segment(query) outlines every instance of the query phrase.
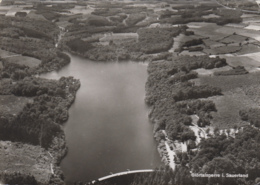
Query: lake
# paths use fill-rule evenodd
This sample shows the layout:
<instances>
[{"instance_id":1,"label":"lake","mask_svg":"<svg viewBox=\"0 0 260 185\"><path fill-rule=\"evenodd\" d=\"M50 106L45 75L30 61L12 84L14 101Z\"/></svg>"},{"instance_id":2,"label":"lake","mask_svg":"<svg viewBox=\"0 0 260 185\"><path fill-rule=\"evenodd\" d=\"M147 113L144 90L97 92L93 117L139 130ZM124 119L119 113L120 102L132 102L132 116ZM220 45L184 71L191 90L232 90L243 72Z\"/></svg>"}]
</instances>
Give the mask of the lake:
<instances>
[{"instance_id":1,"label":"lake","mask_svg":"<svg viewBox=\"0 0 260 185\"><path fill-rule=\"evenodd\" d=\"M153 125L149 122L148 117L149 110L144 101L145 95L145 85L147 78L147 65L142 63L130 62L123 62L119 63L115 62L94 62L71 54L71 63L57 72L52 72L41 75L40 77L51 79L58 79L63 76L72 76L81 80L81 86L76 95L76 99L69 111L69 120L65 123L64 128L67 144L69 150L67 155L62 161L61 166L68 184L74 181L90 181L110 174L110 172L114 173L128 170L151 169L161 165L160 159L153 136Z\"/></svg>"}]
</instances>

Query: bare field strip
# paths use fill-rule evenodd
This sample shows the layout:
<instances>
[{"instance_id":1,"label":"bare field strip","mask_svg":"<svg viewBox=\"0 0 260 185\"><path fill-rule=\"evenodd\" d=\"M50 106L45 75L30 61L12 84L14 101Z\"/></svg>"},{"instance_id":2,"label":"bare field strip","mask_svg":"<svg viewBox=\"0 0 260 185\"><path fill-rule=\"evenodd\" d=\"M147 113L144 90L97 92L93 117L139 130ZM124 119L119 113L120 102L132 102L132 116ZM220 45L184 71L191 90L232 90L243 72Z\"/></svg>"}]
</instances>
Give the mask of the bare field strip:
<instances>
[{"instance_id":1,"label":"bare field strip","mask_svg":"<svg viewBox=\"0 0 260 185\"><path fill-rule=\"evenodd\" d=\"M73 8L68 10L73 14L91 14L95 9L91 7L83 6L76 6Z\"/></svg>"},{"instance_id":2,"label":"bare field strip","mask_svg":"<svg viewBox=\"0 0 260 185\"><path fill-rule=\"evenodd\" d=\"M192 52L185 50L186 51L182 51L179 55L183 55L186 56L184 55L195 56L200 56L205 55L205 53L198 51Z\"/></svg>"},{"instance_id":3,"label":"bare field strip","mask_svg":"<svg viewBox=\"0 0 260 185\"><path fill-rule=\"evenodd\" d=\"M106 35L102 38L100 38L100 42L105 42L113 40L113 41L116 40L132 39L138 39L138 34L136 33L115 33L111 34L104 34Z\"/></svg>"},{"instance_id":4,"label":"bare field strip","mask_svg":"<svg viewBox=\"0 0 260 185\"><path fill-rule=\"evenodd\" d=\"M196 71L200 77L201 76L207 75L209 76L214 74L214 72L225 71L227 71L233 68L231 67L227 65L227 66L222 67L220 68L208 69L200 68L192 71Z\"/></svg>"}]
</instances>

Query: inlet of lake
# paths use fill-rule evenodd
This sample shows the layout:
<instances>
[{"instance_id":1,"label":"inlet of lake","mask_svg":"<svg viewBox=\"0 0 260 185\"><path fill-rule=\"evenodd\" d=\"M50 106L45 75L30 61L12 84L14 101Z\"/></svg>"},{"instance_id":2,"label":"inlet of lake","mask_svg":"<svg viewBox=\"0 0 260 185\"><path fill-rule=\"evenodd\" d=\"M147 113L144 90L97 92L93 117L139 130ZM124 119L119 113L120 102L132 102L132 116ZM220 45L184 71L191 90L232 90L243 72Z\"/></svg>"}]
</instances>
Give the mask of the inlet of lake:
<instances>
[{"instance_id":1,"label":"inlet of lake","mask_svg":"<svg viewBox=\"0 0 260 185\"><path fill-rule=\"evenodd\" d=\"M156 144L153 138L153 126L149 121L148 116L149 110L144 101L145 95L145 85L147 78L147 65L135 62L94 62L74 55L70 55L72 62L57 72L52 72L41 75L39 77L50 79L58 79L63 76L72 76L77 79L80 79L81 86L76 95L76 98L69 111L69 118L64 127L68 149L68 153L61 163L61 168L63 171L66 179L66 183L69 184L74 181L88 181L97 179L110 174L128 170L153 169L161 164L159 155L156 148Z\"/></svg>"}]
</instances>

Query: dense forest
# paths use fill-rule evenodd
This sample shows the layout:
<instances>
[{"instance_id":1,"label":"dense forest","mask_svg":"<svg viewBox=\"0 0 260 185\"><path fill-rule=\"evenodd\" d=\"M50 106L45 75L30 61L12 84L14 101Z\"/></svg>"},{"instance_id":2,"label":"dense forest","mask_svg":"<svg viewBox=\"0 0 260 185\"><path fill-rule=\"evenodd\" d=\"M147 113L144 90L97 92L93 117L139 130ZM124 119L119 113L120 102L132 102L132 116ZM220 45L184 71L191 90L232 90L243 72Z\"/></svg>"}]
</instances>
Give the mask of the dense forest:
<instances>
[{"instance_id":1,"label":"dense forest","mask_svg":"<svg viewBox=\"0 0 260 185\"><path fill-rule=\"evenodd\" d=\"M146 184L174 185L198 185L213 184L211 185L224 184L233 185L242 184L249 185L259 183L260 181L259 175L260 171L259 146L260 136L259 131L249 126L237 133L235 138L222 134L223 135L216 133L216 135L204 140L200 143L198 152L188 151L189 160L182 158L181 160L185 161L173 171L168 167L164 167L160 169L156 169L153 174L149 174L136 176L132 185L142 185ZM220 177L213 177L209 178L201 177L192 177L191 172L194 174L220 174ZM228 174L248 174L248 178L232 178L228 177ZM164 173L160 172L164 171Z\"/></svg>"},{"instance_id":2,"label":"dense forest","mask_svg":"<svg viewBox=\"0 0 260 185\"><path fill-rule=\"evenodd\" d=\"M173 41L173 37L178 35L181 32L182 28L144 28L137 31L138 36L138 40L129 40L125 42L116 43L110 42L109 45L104 46L96 45L95 41L84 41L77 38L68 41L66 45L67 45L70 51L84 56L93 60L104 61L121 60L119 61L133 59L141 60L136 57L146 54L152 54L164 52L168 51L172 47Z\"/></svg>"},{"instance_id":3,"label":"dense forest","mask_svg":"<svg viewBox=\"0 0 260 185\"><path fill-rule=\"evenodd\" d=\"M164 135L160 134L159 130L165 130L168 136L172 140L178 140L182 142L189 140L196 140L193 132L189 130L192 120L188 115L198 115L199 119L197 123L201 128L211 124L211 111L217 111L214 103L209 100L203 100L199 99L211 96L221 95L221 89L209 86L196 85L189 80L198 77L193 69L201 68L212 69L210 68L225 66L226 64L225 59L215 58L208 58L204 56L202 57L181 57L177 58L173 61L155 62L151 62L148 67L149 78L146 85L147 93L146 101L152 108L150 115L151 120L155 123L157 129L155 130L158 140L164 139ZM260 142L260 135L259 131L251 126L247 126L242 129L235 127L233 128L238 131L234 137L230 135L230 130L225 134L215 127L214 134L209 134L209 139L202 139L194 151L189 144L187 153L177 153L177 157L180 162L175 171L167 170L167 173L159 174L147 175L143 177L136 178L133 184L171 184L175 185L184 184L196 185L213 184L228 184L232 185L241 184L251 184L259 182L260 166L259 150ZM259 109L253 109L246 110L240 110L241 119L248 121L256 127L259 127ZM191 172L194 174L222 174L221 178L217 177L208 178L202 177L192 177ZM248 174L247 178L228 178L225 174ZM238 68L239 71L244 69Z\"/></svg>"},{"instance_id":4,"label":"dense forest","mask_svg":"<svg viewBox=\"0 0 260 185\"><path fill-rule=\"evenodd\" d=\"M143 6L131 6L131 4L123 3L115 4L107 2L104 2L97 5L95 9L87 19L79 15L70 18L68 17L59 17L58 20L68 20L71 24L65 28L69 31L64 36L61 47L67 50L96 61L131 60L140 61L149 60L147 61L158 60L157 56L150 55L166 52L173 46L173 37L178 35L180 33L187 35L193 34L193 31L187 31L184 25L191 22L202 22L215 23L219 25L223 25L229 23L238 23L242 21L241 17L242 13L238 10L226 10L219 7L219 5L213 3L194 5L173 6L157 12L150 8ZM138 33L138 40L131 38L116 42L111 41L109 44L101 44L100 38L94 39L90 39L94 35L108 33L114 34L119 33ZM187 41L180 49L181 50L185 47L194 46L202 44L202 39L195 39L191 41ZM180 25L177 27L148 27L153 24ZM190 51L200 51L204 48L199 47L189 48ZM160 59L168 59L168 55L161 55ZM214 17L204 17L212 14L217 15ZM159 17L155 15L159 13Z\"/></svg>"},{"instance_id":5,"label":"dense forest","mask_svg":"<svg viewBox=\"0 0 260 185\"><path fill-rule=\"evenodd\" d=\"M59 28L53 23L48 21L40 20L36 20L25 17L22 18L18 17L12 17L0 16L0 29L1 27L0 36L0 49L4 50L27 56L33 57L41 60L41 64L35 69L29 70L29 73L39 73L53 70L57 70L70 62L70 58L55 47L55 43L59 32ZM13 66L8 66L7 62L3 64L5 68L3 71L5 72L4 77L12 76L15 73L21 72L13 69L15 68L8 69ZM27 74L28 71L22 70Z\"/></svg>"},{"instance_id":6,"label":"dense forest","mask_svg":"<svg viewBox=\"0 0 260 185\"><path fill-rule=\"evenodd\" d=\"M7 184L17 184L18 181L20 185L21 184L25 184L36 185L38 184L34 177L31 175L26 176L18 172L19 173L10 174L6 173L2 174L0 174L0 179L1 181L6 183Z\"/></svg>"},{"instance_id":7,"label":"dense forest","mask_svg":"<svg viewBox=\"0 0 260 185\"><path fill-rule=\"evenodd\" d=\"M7 107L10 112L1 109L0 118L0 141L6 141L26 143L33 146L40 146L45 150L52 153L53 161L53 167L56 173L44 180L49 182L49 184L63 184L62 173L58 165L66 153L66 148L64 132L61 125L68 119L68 110L75 98L76 92L80 86L80 82L72 77L64 77L58 80L49 80L36 77L37 74L60 69L70 62L70 57L55 46L60 30L56 24L50 21L39 19L32 19L21 13L17 13L15 17L4 16L0 16L0 47L2 56L0 58L0 94L1 98L4 102L13 101L17 106L18 112L12 113L13 108ZM19 172L0 173L0 181L9 184L42 184L41 180L33 175L33 172L28 172L25 168ZM21 103L21 99L26 101Z\"/></svg>"},{"instance_id":8,"label":"dense forest","mask_svg":"<svg viewBox=\"0 0 260 185\"><path fill-rule=\"evenodd\" d=\"M26 105L22 112L13 119L1 117L0 132L0 140L21 141L36 145L40 145L45 148L48 148L52 142L52 139L59 134L62 134L63 132L59 124L64 123L68 118L68 109L71 104L74 100L76 91L77 91L80 85L79 81L74 79L71 77L66 78L64 77L58 81L54 80L49 80L32 77L27 77L11 85L6 90L6 87L0 87L0 94L6 94L4 95L12 94L16 96L33 97L33 102Z\"/></svg>"},{"instance_id":9,"label":"dense forest","mask_svg":"<svg viewBox=\"0 0 260 185\"><path fill-rule=\"evenodd\" d=\"M194 114L198 114L202 125L206 125L210 124L210 111L216 111L213 102L202 100L196 100L199 98L205 98L216 95L221 95L221 89L207 85L197 86L188 80L197 78L196 72L192 71L193 69L202 68L207 68L221 67L226 65L225 59L217 58L210 58L205 56L193 57L184 56L184 57L175 58L174 61L155 62L151 62L148 67L148 74L149 72L148 80L146 84L146 101L148 105L152 106L152 110L149 116L157 125L157 131L161 129L165 129L169 137L174 140L179 139L183 141L191 139L195 139L194 133L186 126L191 125L192 120L188 115ZM191 101L186 101L190 99Z\"/></svg>"}]
</instances>

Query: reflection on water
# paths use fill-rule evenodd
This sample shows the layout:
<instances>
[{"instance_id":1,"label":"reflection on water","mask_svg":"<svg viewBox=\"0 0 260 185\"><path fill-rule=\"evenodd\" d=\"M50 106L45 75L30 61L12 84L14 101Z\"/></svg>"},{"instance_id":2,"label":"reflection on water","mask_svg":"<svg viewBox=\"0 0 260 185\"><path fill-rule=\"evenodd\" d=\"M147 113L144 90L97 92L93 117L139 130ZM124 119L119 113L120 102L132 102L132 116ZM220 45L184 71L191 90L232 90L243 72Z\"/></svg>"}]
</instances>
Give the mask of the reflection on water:
<instances>
[{"instance_id":1,"label":"reflection on water","mask_svg":"<svg viewBox=\"0 0 260 185\"><path fill-rule=\"evenodd\" d=\"M67 156L62 162L61 167L68 182L76 180L89 181L107 175L111 172L115 173L126 170L147 169L153 168L160 165L160 161L154 140L153 141L152 126L148 119L148 110L144 103L145 91L145 83L147 78L146 65L131 62L117 63L101 63L93 62L75 56L71 56L72 62L60 71L46 74L41 76L47 78L59 78L62 76L73 76L81 80L81 87L77 93L75 102L70 109L70 117L65 126L65 132L69 151Z\"/></svg>"}]
</instances>

